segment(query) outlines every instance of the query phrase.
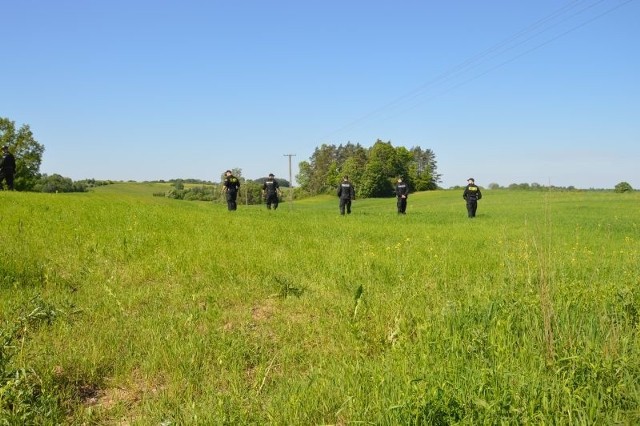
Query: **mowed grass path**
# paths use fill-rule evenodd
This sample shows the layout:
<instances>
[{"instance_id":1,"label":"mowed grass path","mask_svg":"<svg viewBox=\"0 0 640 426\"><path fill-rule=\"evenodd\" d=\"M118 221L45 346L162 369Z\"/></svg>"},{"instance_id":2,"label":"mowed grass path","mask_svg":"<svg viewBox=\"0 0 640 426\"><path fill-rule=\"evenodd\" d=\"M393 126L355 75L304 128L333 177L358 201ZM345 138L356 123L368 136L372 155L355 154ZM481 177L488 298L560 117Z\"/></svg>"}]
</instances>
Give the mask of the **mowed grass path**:
<instances>
[{"instance_id":1,"label":"mowed grass path","mask_svg":"<svg viewBox=\"0 0 640 426\"><path fill-rule=\"evenodd\" d=\"M53 310L48 322L25 329L14 364L34 369L45 389L55 389L60 408L43 417L70 424L465 424L529 424L640 423L640 298L638 193L484 191L476 219L468 219L460 190L411 194L406 217L395 214L395 199L354 200L352 216L339 216L337 197L326 196L280 204L278 211L240 204L237 212L228 212L223 204L177 201L151 195L169 186L131 183L110 185L85 194L37 194L0 192L0 321L9 324L39 303Z\"/></svg>"}]
</instances>

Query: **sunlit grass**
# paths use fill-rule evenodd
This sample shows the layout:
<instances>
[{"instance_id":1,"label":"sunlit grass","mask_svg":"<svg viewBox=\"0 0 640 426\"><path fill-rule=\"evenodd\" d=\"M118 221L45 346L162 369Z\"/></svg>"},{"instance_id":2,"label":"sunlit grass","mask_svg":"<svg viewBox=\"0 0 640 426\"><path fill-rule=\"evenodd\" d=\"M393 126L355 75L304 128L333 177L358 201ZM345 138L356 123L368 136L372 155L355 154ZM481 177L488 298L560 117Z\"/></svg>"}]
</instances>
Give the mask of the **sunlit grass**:
<instances>
[{"instance_id":1,"label":"sunlit grass","mask_svg":"<svg viewBox=\"0 0 640 426\"><path fill-rule=\"evenodd\" d=\"M60 411L49 415L70 424L125 422L136 424L345 424L358 421L376 424L517 423L636 423L640 418L638 327L640 323L638 194L486 191L475 219L468 219L460 192L446 191L411 194L406 217L395 214L395 199L355 200L352 216L339 216L337 197L327 196L281 204L276 212L261 206L241 206L233 213L221 204L169 200L152 196L159 184L130 184L107 185L87 194L0 193L0 273L0 320L8 325L30 308L35 296L59 310L53 322L26 330L13 364L33 368L45 387L58 389Z\"/></svg>"}]
</instances>

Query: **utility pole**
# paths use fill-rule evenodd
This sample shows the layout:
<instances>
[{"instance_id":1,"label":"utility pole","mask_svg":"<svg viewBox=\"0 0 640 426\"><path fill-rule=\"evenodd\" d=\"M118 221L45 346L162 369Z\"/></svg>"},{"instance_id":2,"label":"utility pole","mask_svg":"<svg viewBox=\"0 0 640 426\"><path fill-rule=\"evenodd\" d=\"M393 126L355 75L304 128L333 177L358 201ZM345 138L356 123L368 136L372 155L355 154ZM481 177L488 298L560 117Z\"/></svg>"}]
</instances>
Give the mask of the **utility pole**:
<instances>
[{"instance_id":1,"label":"utility pole","mask_svg":"<svg viewBox=\"0 0 640 426\"><path fill-rule=\"evenodd\" d=\"M293 206L293 190L292 171L291 158L297 155L295 154L285 154L282 156L284 156L288 157L289 173L289 180L290 186L289 190L290 194L290 198L291 206Z\"/></svg>"}]
</instances>

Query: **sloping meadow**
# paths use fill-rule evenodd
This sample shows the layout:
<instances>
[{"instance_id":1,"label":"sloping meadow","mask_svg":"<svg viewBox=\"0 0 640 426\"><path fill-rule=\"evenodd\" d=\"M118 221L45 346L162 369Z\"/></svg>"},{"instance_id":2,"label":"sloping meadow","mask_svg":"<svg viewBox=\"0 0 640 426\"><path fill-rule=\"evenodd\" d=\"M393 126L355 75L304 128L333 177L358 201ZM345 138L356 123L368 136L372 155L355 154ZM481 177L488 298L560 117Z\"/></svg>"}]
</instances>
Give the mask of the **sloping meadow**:
<instances>
[{"instance_id":1,"label":"sloping meadow","mask_svg":"<svg viewBox=\"0 0 640 426\"><path fill-rule=\"evenodd\" d=\"M352 215L339 216L337 198L325 197L282 203L277 211L241 204L234 213L221 204L169 200L152 196L158 185L115 184L82 194L0 193L0 316L3 345L0 361L0 418L8 422L82 424L377 424L640 423L640 350L639 193L485 191L476 219L468 219L460 192L444 191L411 194L406 216L396 214L394 199L355 200Z\"/></svg>"}]
</instances>

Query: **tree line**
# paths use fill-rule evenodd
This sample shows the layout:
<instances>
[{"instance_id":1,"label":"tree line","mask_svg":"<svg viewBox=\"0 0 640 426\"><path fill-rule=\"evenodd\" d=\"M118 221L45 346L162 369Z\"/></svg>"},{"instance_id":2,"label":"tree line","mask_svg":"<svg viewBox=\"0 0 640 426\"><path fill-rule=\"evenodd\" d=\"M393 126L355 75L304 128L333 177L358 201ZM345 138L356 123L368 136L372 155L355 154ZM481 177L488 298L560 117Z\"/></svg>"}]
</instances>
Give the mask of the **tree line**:
<instances>
[{"instance_id":1,"label":"tree line","mask_svg":"<svg viewBox=\"0 0 640 426\"><path fill-rule=\"evenodd\" d=\"M409 149L400 146L395 148L390 141L385 142L379 139L369 148L365 148L359 144L348 143L343 145L324 144L316 148L309 161L299 162L299 173L296 177L301 189L309 195L332 193L345 175L354 183L358 197L363 198L393 196L396 179L401 176L413 191L437 190L441 177L437 170L437 164L434 151L417 146Z\"/></svg>"},{"instance_id":2,"label":"tree line","mask_svg":"<svg viewBox=\"0 0 640 426\"><path fill-rule=\"evenodd\" d=\"M358 197L363 198L393 196L396 178L401 177L409 184L412 191L438 190L442 175L437 172L436 154L430 149L424 149L418 146L408 149L402 146L396 147L379 139L369 148L349 142L344 145L324 144L316 148L310 159L299 163L299 174L295 176L300 186L290 193L291 183L283 179L276 179L284 190L282 199L286 199L333 193L346 174L354 184ZM19 191L54 192L83 192L93 187L115 183L111 180L103 181L92 179L75 181L57 174L48 175L39 173L45 146L37 142L28 124L18 127L8 118L0 117L0 146L8 145L16 160L16 170L14 178L15 189ZM220 188L220 184L194 179L174 179L167 182L174 184L170 190L153 195L186 200L225 201ZM260 204L262 200L262 186L267 177L251 180L243 178L241 170L237 168L232 171L241 181L241 192L238 200L244 204ZM534 183L511 184L507 187L502 187L496 183L489 183L488 189L539 190L577 190L573 187L549 187ZM619 182L613 190L619 193L635 191L628 182Z\"/></svg>"}]
</instances>

